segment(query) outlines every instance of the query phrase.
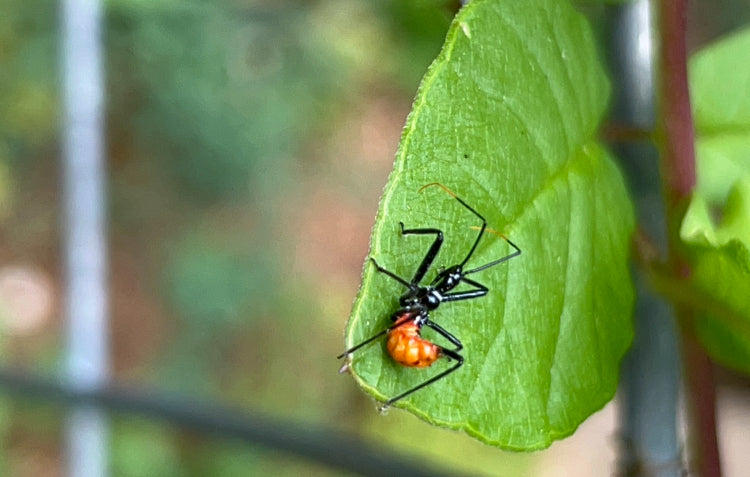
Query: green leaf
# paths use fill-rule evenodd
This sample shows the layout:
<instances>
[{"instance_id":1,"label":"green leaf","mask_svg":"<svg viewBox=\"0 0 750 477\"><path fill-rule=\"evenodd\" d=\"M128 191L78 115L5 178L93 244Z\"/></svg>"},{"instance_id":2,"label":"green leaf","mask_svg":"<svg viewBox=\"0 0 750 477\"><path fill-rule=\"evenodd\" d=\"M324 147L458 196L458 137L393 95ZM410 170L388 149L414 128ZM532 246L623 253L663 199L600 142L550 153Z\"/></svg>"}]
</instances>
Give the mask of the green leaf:
<instances>
[{"instance_id":1,"label":"green leaf","mask_svg":"<svg viewBox=\"0 0 750 477\"><path fill-rule=\"evenodd\" d=\"M750 83L750 64L742 60L750 49L750 29L746 28L719 41L696 54L690 64L691 97L695 114L698 186L682 225L681 236L691 257L692 273L690 280L692 301L700 310L695 330L698 337L715 360L750 374L750 96L747 88ZM723 217L719 226L715 226L713 216Z\"/></svg>"},{"instance_id":2,"label":"green leaf","mask_svg":"<svg viewBox=\"0 0 750 477\"><path fill-rule=\"evenodd\" d=\"M692 273L690 281L694 293L701 297L702 312L696 323L696 333L713 358L720 362L750 374L750 219L750 178L736 183L729 196L721 225L717 227L713 224L707 204L699 194L694 197L682 224L681 237L686 244L691 255Z\"/></svg>"},{"instance_id":3,"label":"green leaf","mask_svg":"<svg viewBox=\"0 0 750 477\"><path fill-rule=\"evenodd\" d=\"M691 59L689 71L690 88L696 128L696 146L698 181L698 191L712 206L724 204L730 190L737 179L750 175L750 68L750 62L742 60L750 49L750 29L744 29L702 50Z\"/></svg>"},{"instance_id":4,"label":"green leaf","mask_svg":"<svg viewBox=\"0 0 750 477\"><path fill-rule=\"evenodd\" d=\"M491 289L486 297L443 304L430 317L463 342L465 363L458 371L395 404L434 424L464 431L489 444L511 449L535 450L572 433L585 418L605 404L615 393L620 361L631 340L633 292L627 264L628 242L633 226L632 210L620 175L606 151L596 143L595 134L608 100L608 83L596 55L590 27L567 3L556 0L509 1L473 1L461 10L453 22L442 51L425 76L405 128L393 172L386 187L372 234L370 254L383 266L406 279L412 277L432 241L429 236L401 236L398 221L409 227L438 227L445 232L445 243L424 281L432 280L438 268L462 262L475 238L478 219L437 186L417 193L424 184L440 181L487 218L490 227L504 233L524 251L520 257L470 276ZM390 359L381 340L352 354L351 371L365 391L380 400L388 399L453 365L444 359L427 369L402 368ZM346 335L347 348L387 328L404 287L366 263L360 294L355 302ZM507 242L488 232L466 267L477 267L511 252ZM426 328L422 336L448 346L445 340Z\"/></svg>"}]
</instances>

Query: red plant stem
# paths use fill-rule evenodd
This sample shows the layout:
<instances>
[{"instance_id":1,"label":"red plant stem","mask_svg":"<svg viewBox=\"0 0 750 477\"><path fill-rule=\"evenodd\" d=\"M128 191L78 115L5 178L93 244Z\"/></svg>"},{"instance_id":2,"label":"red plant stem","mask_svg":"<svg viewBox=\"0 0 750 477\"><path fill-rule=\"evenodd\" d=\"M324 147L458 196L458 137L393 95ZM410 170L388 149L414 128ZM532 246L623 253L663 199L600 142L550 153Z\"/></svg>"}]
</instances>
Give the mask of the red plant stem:
<instances>
[{"instance_id":1,"label":"red plant stem","mask_svg":"<svg viewBox=\"0 0 750 477\"><path fill-rule=\"evenodd\" d=\"M660 8L661 37L660 74L661 122L663 137L664 153L662 157L662 173L666 201L669 212L688 199L696 182L695 169L694 133L687 78L687 57L685 35L685 8L686 0L663 0L659 2Z\"/></svg>"},{"instance_id":2,"label":"red plant stem","mask_svg":"<svg viewBox=\"0 0 750 477\"><path fill-rule=\"evenodd\" d=\"M716 431L716 398L712 363L705 351L698 342L691 329L686 329L682 326L682 348L683 364L686 376L687 400L689 416L690 462L696 475L707 477L721 476L720 459Z\"/></svg>"},{"instance_id":3,"label":"red plant stem","mask_svg":"<svg viewBox=\"0 0 750 477\"><path fill-rule=\"evenodd\" d=\"M668 223L670 265L675 274L682 277L689 277L690 269L680 253L679 228L696 181L695 171L694 133L688 86L686 34L686 0L662 0L658 2L659 28L661 38L659 95L660 99L660 121L662 145L661 164L662 185ZM687 399L690 447L690 460L695 474L704 477L720 476L721 472L716 431L715 409L716 397L712 363L696 339L693 331L694 311L681 306L676 306L676 312L682 333L682 351Z\"/></svg>"}]
</instances>

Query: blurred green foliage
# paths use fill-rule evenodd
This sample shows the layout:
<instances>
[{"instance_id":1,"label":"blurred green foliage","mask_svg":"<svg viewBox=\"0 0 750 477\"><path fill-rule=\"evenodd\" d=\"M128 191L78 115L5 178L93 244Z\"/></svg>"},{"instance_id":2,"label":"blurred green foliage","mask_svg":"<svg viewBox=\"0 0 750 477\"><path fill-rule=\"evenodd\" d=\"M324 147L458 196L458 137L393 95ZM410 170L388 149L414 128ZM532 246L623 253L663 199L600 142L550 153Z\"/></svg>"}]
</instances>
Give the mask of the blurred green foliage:
<instances>
[{"instance_id":1,"label":"blurred green foliage","mask_svg":"<svg viewBox=\"0 0 750 477\"><path fill-rule=\"evenodd\" d=\"M172 248L173 257L165 268L164 282L167 287L166 296L179 315L184 319L184 325L189 329L208 320L215 326L214 330L230 329L247 320L248 313L258 313L274 301L274 297L267 294L269 291L264 283L268 280L271 264L260 264L252 261L261 259L260 255L248 257L239 256L225 249L212 248L203 241L191 244L181 244Z\"/></svg>"},{"instance_id":2,"label":"blurred green foliage","mask_svg":"<svg viewBox=\"0 0 750 477\"><path fill-rule=\"evenodd\" d=\"M228 401L274 413L350 429L432 463L478 473L529 474L530 456L509 457L454 433L431 429L428 436L423 423L397 413L382 419L349 381L334 375L344 316L336 302L344 293L330 270L298 263L299 247L317 240L309 228L323 221L324 241L343 231L325 228L343 212L333 207L303 223L298 219L319 204L309 190L322 188L343 201L339 190L314 175L349 167L378 193L381 188L349 149L330 160L335 134L380 125L353 121L371 99L396 98L395 103L408 104L422 75L439 52L458 2L443 0L228 1L111 0L105 4L106 99L110 205L115 377ZM4 262L35 260L56 277L59 268L58 167L60 101L58 4L42 0L0 0L0 187L0 256ZM112 455L113 475L299 475L330 475L330 471L233 443L215 442L149 422L114 421ZM42 454L54 463L61 453L60 410L42 411L0 401L0 473L6 476ZM33 368L51 368L60 356L63 324L53 321L33 339L1 338L4 360ZM372 217L374 203L351 214ZM391 113L387 121L402 123L403 118ZM339 299L348 307L352 296Z\"/></svg>"},{"instance_id":3,"label":"blurred green foliage","mask_svg":"<svg viewBox=\"0 0 750 477\"><path fill-rule=\"evenodd\" d=\"M178 477L185 474L180 463L179 452L175 442L171 439L171 431L158 423L151 423L140 420L131 420L127 421L117 420L115 424L115 431L112 438L112 467L117 475L123 477L147 477L157 475L163 477Z\"/></svg>"},{"instance_id":4,"label":"blurred green foliage","mask_svg":"<svg viewBox=\"0 0 750 477\"><path fill-rule=\"evenodd\" d=\"M41 147L53 137L57 119L56 86L56 20L54 9L48 8L51 3L41 0L32 0L26 3L15 2L11 0L0 0L0 96L0 155L0 160L17 162L22 157L35 157L35 148Z\"/></svg>"},{"instance_id":5,"label":"blurred green foliage","mask_svg":"<svg viewBox=\"0 0 750 477\"><path fill-rule=\"evenodd\" d=\"M365 100L382 93L408 103L422 74L439 50L456 3L442 1L355 0L264 2L111 0L105 4L106 109L112 257L113 347L116 375L189 394L198 394L343 426L359 421L358 413L341 418L335 391L352 387L336 375L335 352L341 341L331 339L345 319L329 312L331 295L309 286L327 282L318 271L294 268L292 252L306 232L287 218L296 191L309 191L311 178L300 173L341 127L343 120ZM44 0L0 1L0 165L3 169L0 220L6 256L32 257L53 271L58 268L58 166L60 101L59 84L60 45L57 5ZM330 469L318 469L303 461L277 459L238 444L209 444L155 424L117 421L113 427L112 462L114 475L237 475L250 473L330 475ZM64 349L57 324L14 359L48 363ZM5 444L0 463L12 447L33 446L33 436L9 443L7 437L25 426L29 415L12 411L0 438ZM39 418L58 426L59 413Z\"/></svg>"},{"instance_id":6,"label":"blurred green foliage","mask_svg":"<svg viewBox=\"0 0 750 477\"><path fill-rule=\"evenodd\" d=\"M335 59L319 52L305 36L306 30L299 25L304 11L257 11L257 7L238 8L227 5L191 2L184 3L116 2L108 11L109 26L107 40L109 45L110 123L125 130L122 135L132 134L138 154L159 159L158 164L166 175L179 181L181 195L186 200L211 201L234 198L246 201L251 190L256 197L273 191L285 173L284 162L290 159L305 136L310 121L331 98ZM119 121L123 112L130 112L123 123Z\"/></svg>"}]
</instances>

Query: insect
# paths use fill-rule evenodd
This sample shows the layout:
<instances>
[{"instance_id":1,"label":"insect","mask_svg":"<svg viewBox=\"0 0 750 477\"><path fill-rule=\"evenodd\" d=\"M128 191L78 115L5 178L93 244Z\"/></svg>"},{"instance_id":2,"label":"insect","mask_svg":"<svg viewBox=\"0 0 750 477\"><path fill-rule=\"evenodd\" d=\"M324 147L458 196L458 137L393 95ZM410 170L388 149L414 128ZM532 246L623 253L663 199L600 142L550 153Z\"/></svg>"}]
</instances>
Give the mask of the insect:
<instances>
[{"instance_id":1,"label":"insect","mask_svg":"<svg viewBox=\"0 0 750 477\"><path fill-rule=\"evenodd\" d=\"M444 185L437 183L429 183L418 191L437 185L482 221L481 227L475 227L479 232L466 257L458 264L445 268L441 268L435 278L427 285L420 284L441 248L444 238L441 230L434 228L407 229L400 221L401 235L434 235L434 240L412 278L408 281L383 267L373 258L369 259L381 274L385 274L408 289L399 299L400 309L391 315L392 325L342 353L337 359L344 358L386 334L386 349L394 361L406 367L427 368L443 356L456 362L453 366L386 401L384 408L425 387L447 376L462 366L464 359L460 352L463 348L461 341L452 334L430 319L430 313L438 308L442 303L473 299L484 296L490 291L486 286L467 277L521 255L521 250L504 235L487 228L487 222L484 217ZM502 238L513 248L514 252L476 268L464 269L477 248L485 231L494 233ZM451 343L452 349L434 343L422 337L421 332L426 325ZM470 290L453 291L461 283L468 285ZM349 366L345 364L341 371L346 371Z\"/></svg>"}]
</instances>

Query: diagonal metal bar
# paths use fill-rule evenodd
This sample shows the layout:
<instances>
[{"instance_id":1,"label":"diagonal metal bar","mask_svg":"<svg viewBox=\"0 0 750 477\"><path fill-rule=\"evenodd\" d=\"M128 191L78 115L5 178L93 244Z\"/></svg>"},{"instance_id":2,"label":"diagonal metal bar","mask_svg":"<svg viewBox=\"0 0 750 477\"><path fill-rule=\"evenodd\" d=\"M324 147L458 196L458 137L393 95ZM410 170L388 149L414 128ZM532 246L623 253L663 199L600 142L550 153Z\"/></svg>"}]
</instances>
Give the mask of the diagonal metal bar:
<instances>
[{"instance_id":1,"label":"diagonal metal bar","mask_svg":"<svg viewBox=\"0 0 750 477\"><path fill-rule=\"evenodd\" d=\"M50 401L60 404L94 406L114 413L131 414L168 423L177 427L217 437L238 439L246 443L284 452L308 459L342 470L366 476L379 477L398 475L442 477L456 475L432 465L404 455L400 455L385 447L373 445L357 437L341 433L327 428L296 423L291 421L247 411L150 391L136 391L119 387L112 387L86 390L75 388L63 383L18 372L0 369L0 391L19 397Z\"/></svg>"}]
</instances>

